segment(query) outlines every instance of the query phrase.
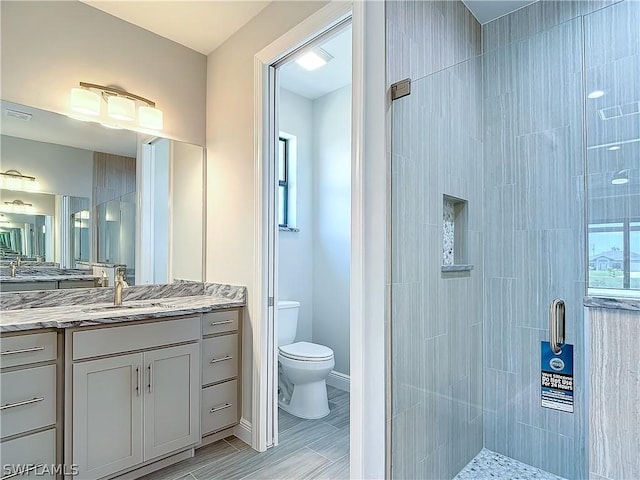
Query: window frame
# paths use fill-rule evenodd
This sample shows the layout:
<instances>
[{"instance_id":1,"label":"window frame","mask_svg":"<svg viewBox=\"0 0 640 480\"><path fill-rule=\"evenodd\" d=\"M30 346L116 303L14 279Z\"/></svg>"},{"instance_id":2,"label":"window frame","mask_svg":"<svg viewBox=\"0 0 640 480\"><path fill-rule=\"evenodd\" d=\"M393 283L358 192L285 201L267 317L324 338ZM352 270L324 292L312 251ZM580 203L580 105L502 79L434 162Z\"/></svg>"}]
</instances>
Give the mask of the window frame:
<instances>
[{"instance_id":1,"label":"window frame","mask_svg":"<svg viewBox=\"0 0 640 480\"><path fill-rule=\"evenodd\" d=\"M635 288L631 288L631 242L630 237L631 231L640 231L640 226L631 226L631 224L640 222L640 217L627 217L625 218L615 218L598 221L590 221L587 225L587 244L591 233L622 233L622 253L623 251L622 263L623 283L622 290L629 292L640 292L640 290ZM587 287L589 289L621 290L617 288L605 287L591 287L590 282L591 268L588 268ZM591 260L587 249L587 265L590 266ZM604 225L623 224L620 226L606 226ZM598 225L596 228L590 225Z\"/></svg>"},{"instance_id":2,"label":"window frame","mask_svg":"<svg viewBox=\"0 0 640 480\"><path fill-rule=\"evenodd\" d=\"M280 170L280 153L282 148L283 154L283 166L284 170L283 175L284 180L280 180L280 171L278 171L278 189L283 188L284 193L283 196L282 215L283 223L278 222L278 226L282 228L288 228L289 212L289 157L290 139L284 137L280 134L279 138L278 161L278 170Z\"/></svg>"}]
</instances>

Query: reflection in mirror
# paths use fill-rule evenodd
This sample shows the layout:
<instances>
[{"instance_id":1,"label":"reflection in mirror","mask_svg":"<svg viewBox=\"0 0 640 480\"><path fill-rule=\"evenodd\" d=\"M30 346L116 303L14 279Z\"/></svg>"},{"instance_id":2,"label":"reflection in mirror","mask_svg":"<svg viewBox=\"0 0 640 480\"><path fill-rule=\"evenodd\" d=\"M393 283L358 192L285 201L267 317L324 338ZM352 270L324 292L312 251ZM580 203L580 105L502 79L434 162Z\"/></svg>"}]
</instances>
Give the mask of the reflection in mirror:
<instances>
[{"instance_id":1,"label":"reflection in mirror","mask_svg":"<svg viewBox=\"0 0 640 480\"><path fill-rule=\"evenodd\" d=\"M35 180L28 182L17 177L3 175L0 193L0 210L0 247L5 256L16 255L58 264L63 269L83 269L91 276L99 277L105 269L110 278L119 269L125 270L128 284L172 282L175 278L199 281L203 280L203 247L204 151L202 147L160 138L139 138L135 132L109 129L97 124L78 121L65 116L1 100L2 113L0 145L2 172L16 171ZM155 167L152 160L137 153L155 151L158 144L166 151L165 171ZM157 203L154 196L163 191L170 203ZM153 188L143 182L155 174ZM153 249L156 245L159 253L164 252L156 262ZM13 214L26 215L33 218L14 219ZM148 267L155 264L158 268L156 274ZM27 204L31 204L31 211L21 211ZM40 206L45 197L47 206ZM7 280L0 274L0 283ZM149 225L155 226L149 235Z\"/></svg>"},{"instance_id":2,"label":"reflection in mirror","mask_svg":"<svg viewBox=\"0 0 640 480\"><path fill-rule=\"evenodd\" d=\"M3 260L15 260L18 256L28 261L47 261L47 253L49 253L49 259L52 259L52 249L50 241L51 235L52 216L46 215L34 215L19 213L1 213L0 218L0 255Z\"/></svg>"},{"instance_id":3,"label":"reflection in mirror","mask_svg":"<svg viewBox=\"0 0 640 480\"><path fill-rule=\"evenodd\" d=\"M75 265L78 262L90 262L90 238L91 226L90 213L88 209L73 212L71 218L72 231L71 240L72 242L71 249L73 253L73 259Z\"/></svg>"}]
</instances>

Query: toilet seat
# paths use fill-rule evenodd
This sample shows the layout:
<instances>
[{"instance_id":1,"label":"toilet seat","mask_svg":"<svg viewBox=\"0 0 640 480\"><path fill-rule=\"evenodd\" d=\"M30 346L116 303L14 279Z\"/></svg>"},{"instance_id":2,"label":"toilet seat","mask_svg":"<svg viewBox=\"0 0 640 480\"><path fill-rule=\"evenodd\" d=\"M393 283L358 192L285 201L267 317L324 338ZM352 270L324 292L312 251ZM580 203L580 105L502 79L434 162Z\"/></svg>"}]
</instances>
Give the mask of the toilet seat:
<instances>
[{"instance_id":1,"label":"toilet seat","mask_svg":"<svg viewBox=\"0 0 640 480\"><path fill-rule=\"evenodd\" d=\"M320 362L333 359L334 353L330 348L325 346L307 342L297 342L289 345L284 345L279 347L279 354L286 358L293 360L312 362Z\"/></svg>"}]
</instances>

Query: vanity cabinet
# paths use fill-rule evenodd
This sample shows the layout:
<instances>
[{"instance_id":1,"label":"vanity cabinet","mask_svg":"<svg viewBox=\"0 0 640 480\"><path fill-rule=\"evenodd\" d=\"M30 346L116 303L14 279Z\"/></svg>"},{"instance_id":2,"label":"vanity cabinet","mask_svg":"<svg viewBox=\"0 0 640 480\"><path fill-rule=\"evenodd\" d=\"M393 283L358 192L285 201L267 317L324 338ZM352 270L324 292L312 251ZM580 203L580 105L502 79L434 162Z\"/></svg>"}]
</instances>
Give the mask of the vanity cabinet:
<instances>
[{"instance_id":1,"label":"vanity cabinet","mask_svg":"<svg viewBox=\"0 0 640 480\"><path fill-rule=\"evenodd\" d=\"M231 309L202 314L202 404L201 419L203 439L204 444L217 440L217 434L239 423L239 413L240 395L238 377L241 364L241 348L239 326L241 322L241 311L237 309Z\"/></svg>"},{"instance_id":2,"label":"vanity cabinet","mask_svg":"<svg viewBox=\"0 0 640 480\"><path fill-rule=\"evenodd\" d=\"M52 471L51 467L58 463L57 433L58 399L57 379L59 378L57 361L58 353L56 332L46 332L35 334L25 334L3 335L0 339L0 354L2 370L0 376L0 462L2 479L26 476L25 469L33 475L44 476Z\"/></svg>"},{"instance_id":3,"label":"vanity cabinet","mask_svg":"<svg viewBox=\"0 0 640 480\"><path fill-rule=\"evenodd\" d=\"M72 463L78 464L79 474L76 478L98 479L141 466L161 457L193 447L200 441L200 316L179 319L107 328L83 329L73 332L72 399ZM182 342L187 344L171 345ZM99 355L108 357L94 358Z\"/></svg>"}]
</instances>

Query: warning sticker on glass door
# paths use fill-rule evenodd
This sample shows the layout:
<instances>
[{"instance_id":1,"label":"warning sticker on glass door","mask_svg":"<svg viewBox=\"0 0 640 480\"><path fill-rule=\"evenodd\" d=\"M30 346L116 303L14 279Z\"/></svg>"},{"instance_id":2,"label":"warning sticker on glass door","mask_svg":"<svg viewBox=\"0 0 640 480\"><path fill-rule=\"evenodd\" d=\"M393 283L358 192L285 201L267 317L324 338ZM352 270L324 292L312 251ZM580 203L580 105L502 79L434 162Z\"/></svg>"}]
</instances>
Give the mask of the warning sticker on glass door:
<instances>
[{"instance_id":1,"label":"warning sticker on glass door","mask_svg":"<svg viewBox=\"0 0 640 480\"><path fill-rule=\"evenodd\" d=\"M542 407L573 413L574 408L573 359L573 345L566 344L562 346L560 352L556 354L551 350L549 342L541 342L541 403Z\"/></svg>"}]
</instances>

